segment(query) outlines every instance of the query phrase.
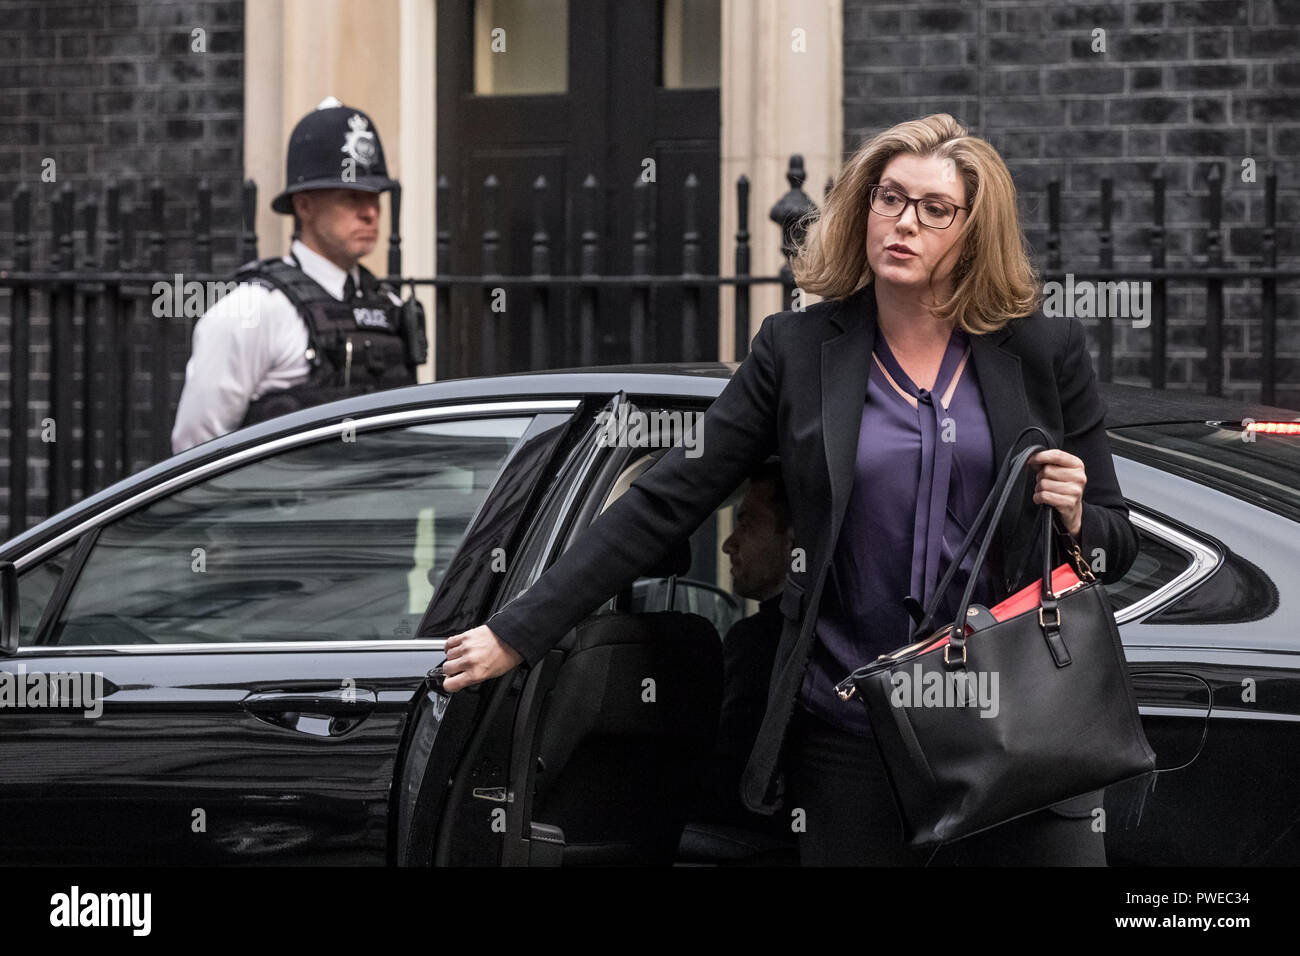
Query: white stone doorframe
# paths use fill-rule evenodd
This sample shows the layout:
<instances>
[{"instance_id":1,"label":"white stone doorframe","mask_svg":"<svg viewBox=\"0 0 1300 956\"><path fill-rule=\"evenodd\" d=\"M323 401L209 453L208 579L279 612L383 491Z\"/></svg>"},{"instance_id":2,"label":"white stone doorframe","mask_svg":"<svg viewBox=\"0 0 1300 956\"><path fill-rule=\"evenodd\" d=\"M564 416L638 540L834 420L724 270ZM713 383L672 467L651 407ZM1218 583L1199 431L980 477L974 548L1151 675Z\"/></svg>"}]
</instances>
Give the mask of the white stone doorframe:
<instances>
[{"instance_id":1,"label":"white stone doorframe","mask_svg":"<svg viewBox=\"0 0 1300 956\"><path fill-rule=\"evenodd\" d=\"M802 154L808 178L803 188L820 207L827 178L837 173L842 161L842 0L722 0L721 161L720 274L735 274L735 236L738 225L735 184L741 173L750 179L749 225L752 274L775 274L782 264L780 229L767 218L772 204L789 189L785 176L791 153ZM749 332L752 337L765 315L781 310L780 286L755 286L751 299ZM719 355L729 362L734 356L734 294L728 288L720 294Z\"/></svg>"}]
</instances>

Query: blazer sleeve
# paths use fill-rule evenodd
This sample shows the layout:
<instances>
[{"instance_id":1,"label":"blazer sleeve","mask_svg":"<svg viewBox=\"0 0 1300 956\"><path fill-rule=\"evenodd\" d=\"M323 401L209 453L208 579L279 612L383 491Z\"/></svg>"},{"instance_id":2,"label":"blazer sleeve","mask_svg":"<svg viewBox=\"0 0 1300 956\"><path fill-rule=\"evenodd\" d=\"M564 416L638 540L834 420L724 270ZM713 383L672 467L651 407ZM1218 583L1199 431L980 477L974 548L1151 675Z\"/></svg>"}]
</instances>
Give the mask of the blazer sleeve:
<instances>
[{"instance_id":1,"label":"blazer sleeve","mask_svg":"<svg viewBox=\"0 0 1300 956\"><path fill-rule=\"evenodd\" d=\"M529 665L534 664L578 622L667 556L674 543L690 536L760 463L775 452L778 444L776 422L779 384L773 315L766 316L751 344L750 353L699 422L698 456L687 459L683 445L675 446L640 477L574 541L569 549L524 592L491 616L486 623L498 638L518 652Z\"/></svg>"},{"instance_id":2,"label":"blazer sleeve","mask_svg":"<svg viewBox=\"0 0 1300 956\"><path fill-rule=\"evenodd\" d=\"M1084 490L1080 534L1077 539L1082 556L1092 565L1096 563L1095 549L1103 549L1105 570L1096 572L1102 583L1112 583L1122 578L1133 564L1138 552L1138 540L1115 473L1109 440L1104 425L1106 407L1100 395L1091 358L1086 345L1086 331L1078 317L1070 317L1067 339L1057 379L1064 422L1064 449L1083 460L1087 479ZM1058 527L1065 531L1055 511Z\"/></svg>"}]
</instances>

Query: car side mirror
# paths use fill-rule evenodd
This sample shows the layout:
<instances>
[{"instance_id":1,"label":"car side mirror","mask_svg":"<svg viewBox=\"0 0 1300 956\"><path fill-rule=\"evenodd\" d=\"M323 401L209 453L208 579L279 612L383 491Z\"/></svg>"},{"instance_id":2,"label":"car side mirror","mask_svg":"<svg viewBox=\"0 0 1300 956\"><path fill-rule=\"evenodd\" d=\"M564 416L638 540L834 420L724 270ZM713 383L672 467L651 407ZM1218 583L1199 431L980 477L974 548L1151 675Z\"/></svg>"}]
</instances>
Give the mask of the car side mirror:
<instances>
[{"instance_id":1,"label":"car side mirror","mask_svg":"<svg viewBox=\"0 0 1300 956\"><path fill-rule=\"evenodd\" d=\"M18 595L18 582L17 569L13 562L5 561L0 563L0 655L10 656L16 653L19 646L21 617Z\"/></svg>"}]
</instances>

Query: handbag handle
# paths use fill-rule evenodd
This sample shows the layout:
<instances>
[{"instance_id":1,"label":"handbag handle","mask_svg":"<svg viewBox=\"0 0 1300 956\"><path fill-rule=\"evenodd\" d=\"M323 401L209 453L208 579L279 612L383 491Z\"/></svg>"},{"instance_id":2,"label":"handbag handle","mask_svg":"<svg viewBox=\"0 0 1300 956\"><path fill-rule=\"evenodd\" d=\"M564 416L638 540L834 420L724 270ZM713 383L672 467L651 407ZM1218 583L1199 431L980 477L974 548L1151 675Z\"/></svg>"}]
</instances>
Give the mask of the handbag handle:
<instances>
[{"instance_id":1,"label":"handbag handle","mask_svg":"<svg viewBox=\"0 0 1300 956\"><path fill-rule=\"evenodd\" d=\"M1051 514L1054 506L1044 503L1039 506L1042 517L1043 556L1038 617L1045 641L1058 667L1069 665L1071 659L1060 632L1060 612L1056 598L1051 589L1051 561L1054 542L1051 525ZM976 581L976 574L971 574L958 605L957 613L944 654L945 667L949 670L965 666L965 620ZM977 554L975 568L982 566L996 526L996 517ZM1010 484L999 501L999 516L1010 489ZM1031 446L1028 455L1020 455L1026 459L1043 447ZM1052 620L1045 619L1045 615L1052 615ZM953 657L959 652L960 658Z\"/></svg>"},{"instance_id":2,"label":"handbag handle","mask_svg":"<svg viewBox=\"0 0 1300 956\"><path fill-rule=\"evenodd\" d=\"M997 506L971 576L973 583L982 564L984 555L995 533L1016 478L1029 458L1045 446L1036 445L1019 452L1015 449L1027 432L1037 431L1047 439L1047 447L1056 448L1050 435L1037 425L1025 426L1016 437L1002 462L992 488L986 497L940 582L931 596L923 616L916 624L909 637L909 644L919 635L924 635L937 609L942 596L947 590L991 509L997 501Z\"/></svg>"}]
</instances>

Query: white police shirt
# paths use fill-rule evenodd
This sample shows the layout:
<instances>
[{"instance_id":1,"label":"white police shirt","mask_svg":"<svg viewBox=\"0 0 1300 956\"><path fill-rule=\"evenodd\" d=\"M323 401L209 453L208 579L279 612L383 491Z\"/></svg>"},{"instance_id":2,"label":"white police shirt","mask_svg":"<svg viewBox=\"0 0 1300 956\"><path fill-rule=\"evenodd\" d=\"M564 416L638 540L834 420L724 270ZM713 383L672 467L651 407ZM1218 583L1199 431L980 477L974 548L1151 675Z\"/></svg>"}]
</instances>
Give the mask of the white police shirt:
<instances>
[{"instance_id":1,"label":"white police shirt","mask_svg":"<svg viewBox=\"0 0 1300 956\"><path fill-rule=\"evenodd\" d=\"M283 292L247 282L217 302L197 321L171 441L173 454L238 428L250 403L271 391L301 384L309 378L309 367L305 354L308 342L306 324ZM330 295L342 301L346 272L296 239L290 248L305 274L320 284ZM359 269L350 270L355 285L360 286ZM393 302L400 305L400 299L390 293Z\"/></svg>"}]
</instances>

